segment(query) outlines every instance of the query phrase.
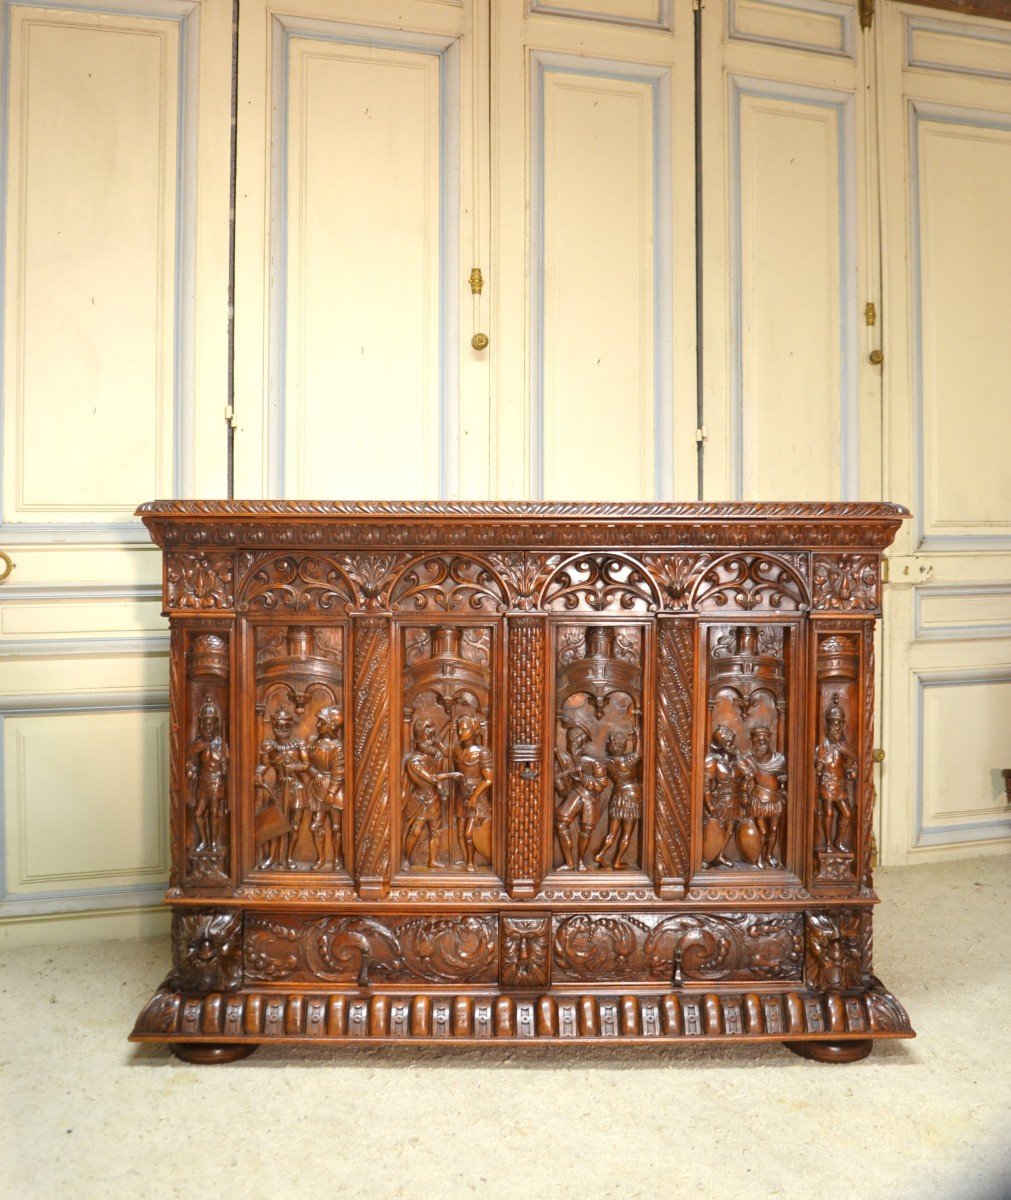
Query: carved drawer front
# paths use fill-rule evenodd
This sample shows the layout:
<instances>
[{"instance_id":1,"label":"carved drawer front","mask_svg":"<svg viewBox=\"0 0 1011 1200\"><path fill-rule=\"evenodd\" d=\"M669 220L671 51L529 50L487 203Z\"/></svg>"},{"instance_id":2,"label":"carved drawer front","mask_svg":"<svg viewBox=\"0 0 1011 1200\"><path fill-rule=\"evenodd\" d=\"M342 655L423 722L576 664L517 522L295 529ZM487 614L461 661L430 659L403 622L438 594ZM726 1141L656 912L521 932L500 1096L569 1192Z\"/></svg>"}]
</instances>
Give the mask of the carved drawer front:
<instances>
[{"instance_id":1,"label":"carved drawer front","mask_svg":"<svg viewBox=\"0 0 1011 1200\"><path fill-rule=\"evenodd\" d=\"M283 986L328 984L351 988L414 984L462 986L496 984L499 970L499 922L497 914L390 916L305 916L250 912L245 917L243 939L243 977L246 984Z\"/></svg>"},{"instance_id":2,"label":"carved drawer front","mask_svg":"<svg viewBox=\"0 0 1011 1200\"><path fill-rule=\"evenodd\" d=\"M804 925L801 913L750 914L742 913L601 915L589 913L552 917L551 972L552 983L585 985L595 982L618 982L674 985L693 982L799 981L804 969Z\"/></svg>"}]
</instances>

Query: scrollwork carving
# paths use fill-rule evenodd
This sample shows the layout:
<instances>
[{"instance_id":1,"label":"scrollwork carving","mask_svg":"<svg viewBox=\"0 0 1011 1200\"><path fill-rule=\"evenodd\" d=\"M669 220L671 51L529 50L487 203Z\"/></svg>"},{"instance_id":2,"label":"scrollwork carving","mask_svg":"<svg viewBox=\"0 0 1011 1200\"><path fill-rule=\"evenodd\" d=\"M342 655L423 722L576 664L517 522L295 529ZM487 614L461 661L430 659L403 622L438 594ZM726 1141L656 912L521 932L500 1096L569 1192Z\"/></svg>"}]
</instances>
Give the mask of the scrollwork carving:
<instances>
[{"instance_id":1,"label":"scrollwork carving","mask_svg":"<svg viewBox=\"0 0 1011 1200\"><path fill-rule=\"evenodd\" d=\"M565 560L555 569L542 588L539 603L542 608L553 611L571 611L583 608L597 613L610 612L655 612L662 606L656 584L642 565L626 555L590 555L582 554Z\"/></svg>"},{"instance_id":2,"label":"scrollwork carving","mask_svg":"<svg viewBox=\"0 0 1011 1200\"><path fill-rule=\"evenodd\" d=\"M701 611L716 609L737 610L748 612L761 609L777 611L800 611L809 607L807 587L795 566L780 558L768 555L730 554L718 559L702 573L695 585L692 599L693 607Z\"/></svg>"},{"instance_id":3,"label":"scrollwork carving","mask_svg":"<svg viewBox=\"0 0 1011 1200\"><path fill-rule=\"evenodd\" d=\"M355 597L352 585L336 561L322 555L290 555L271 553L256 555L247 552L239 556L240 580L237 593L239 611L293 613L348 611L355 606Z\"/></svg>"},{"instance_id":4,"label":"scrollwork carving","mask_svg":"<svg viewBox=\"0 0 1011 1200\"><path fill-rule=\"evenodd\" d=\"M501 580L487 564L471 557L457 556L430 556L411 563L396 579L390 592L390 604L394 611L424 612L431 610L446 613L458 611L503 612L510 606Z\"/></svg>"}]
</instances>

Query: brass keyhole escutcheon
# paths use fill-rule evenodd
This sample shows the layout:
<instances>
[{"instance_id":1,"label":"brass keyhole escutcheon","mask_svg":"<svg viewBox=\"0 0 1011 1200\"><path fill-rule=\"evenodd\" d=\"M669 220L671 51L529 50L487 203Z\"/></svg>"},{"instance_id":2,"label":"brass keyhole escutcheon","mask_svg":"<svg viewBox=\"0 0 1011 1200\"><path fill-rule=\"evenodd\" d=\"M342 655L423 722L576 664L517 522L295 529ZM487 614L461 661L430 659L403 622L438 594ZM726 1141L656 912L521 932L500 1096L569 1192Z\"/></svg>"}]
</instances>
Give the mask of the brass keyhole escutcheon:
<instances>
[{"instance_id":1,"label":"brass keyhole escutcheon","mask_svg":"<svg viewBox=\"0 0 1011 1200\"><path fill-rule=\"evenodd\" d=\"M489 337L484 333L479 332L473 335L471 342L472 347L476 350L481 351L487 348L489 344Z\"/></svg>"}]
</instances>

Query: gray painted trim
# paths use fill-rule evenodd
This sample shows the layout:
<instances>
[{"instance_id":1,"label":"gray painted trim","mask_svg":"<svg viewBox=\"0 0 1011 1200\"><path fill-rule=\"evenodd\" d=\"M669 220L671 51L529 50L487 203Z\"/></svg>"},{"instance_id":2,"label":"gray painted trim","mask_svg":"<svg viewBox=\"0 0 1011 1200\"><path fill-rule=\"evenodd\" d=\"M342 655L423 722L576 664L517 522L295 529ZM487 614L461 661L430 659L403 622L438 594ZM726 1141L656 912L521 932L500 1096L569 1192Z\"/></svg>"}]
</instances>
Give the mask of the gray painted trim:
<instances>
[{"instance_id":1,"label":"gray painted trim","mask_svg":"<svg viewBox=\"0 0 1011 1200\"><path fill-rule=\"evenodd\" d=\"M969 66L945 63L916 57L914 46L914 33L919 32L931 32L972 42L985 41L1007 46L1011 52L1011 31L980 25L969 25L908 14L905 17L905 66L910 69L931 70L947 73L966 74L988 79L1011 80L1011 57L1007 71L994 71Z\"/></svg>"},{"instance_id":2,"label":"gray painted trim","mask_svg":"<svg viewBox=\"0 0 1011 1200\"><path fill-rule=\"evenodd\" d=\"M591 22L669 31L674 32L674 19L673 0L658 0L659 19L653 20L632 17L619 14L598 13L581 9L573 5L548 5L539 0L528 0L527 12L531 15L572 18Z\"/></svg>"},{"instance_id":3,"label":"gray painted trim","mask_svg":"<svg viewBox=\"0 0 1011 1200\"><path fill-rule=\"evenodd\" d=\"M998 595L1011 597L1011 583L960 583L956 584L920 584L913 587L914 609L914 636L918 641L997 639L1011 638L1011 624L989 624L973 623L957 625L946 625L942 624L925 627L922 618L922 603L926 596L960 596L968 598Z\"/></svg>"},{"instance_id":4,"label":"gray painted trim","mask_svg":"<svg viewBox=\"0 0 1011 1200\"><path fill-rule=\"evenodd\" d=\"M836 50L799 40L776 38L741 32L736 27L737 0L728 0L727 23L727 36L729 40L749 42L791 49L797 49L812 53L854 60L856 51L855 20L856 10L853 6L829 0L771 0L771 7L793 9L799 12L836 18L840 24L842 49Z\"/></svg>"},{"instance_id":5,"label":"gray painted trim","mask_svg":"<svg viewBox=\"0 0 1011 1200\"><path fill-rule=\"evenodd\" d=\"M163 657L169 653L170 640L168 635L153 635L145 637L133 637L113 638L108 637L76 638L0 639L0 661L30 657L63 659L87 657Z\"/></svg>"},{"instance_id":6,"label":"gray painted trim","mask_svg":"<svg viewBox=\"0 0 1011 1200\"><path fill-rule=\"evenodd\" d=\"M550 52L530 51L530 193L529 216L529 394L530 496L539 499L544 497L544 408L545 198L544 82L548 72L651 84L653 117L653 379L654 499L671 499L674 495L674 362L672 298L674 269L670 216L673 204L673 165L671 157L672 68Z\"/></svg>"},{"instance_id":7,"label":"gray painted trim","mask_svg":"<svg viewBox=\"0 0 1011 1200\"><path fill-rule=\"evenodd\" d=\"M730 244L731 340L731 394L730 435L734 497L743 497L745 402L743 387L742 287L743 227L741 208L741 101L744 95L835 109L839 116L838 152L839 290L839 324L840 497L846 501L859 496L859 398L857 326L855 319L858 297L855 160L856 156L854 101L853 93L743 76L728 75L731 230Z\"/></svg>"},{"instance_id":8,"label":"gray painted trim","mask_svg":"<svg viewBox=\"0 0 1011 1200\"><path fill-rule=\"evenodd\" d=\"M110 583L92 583L58 584L48 583L13 585L5 583L0 588L0 603L32 603L71 600L94 601L99 600L160 601L162 593L161 583L138 583L132 584Z\"/></svg>"},{"instance_id":9,"label":"gray painted trim","mask_svg":"<svg viewBox=\"0 0 1011 1200\"><path fill-rule=\"evenodd\" d=\"M459 430L459 307L460 55L458 38L397 29L348 24L275 14L271 18L271 82L272 114L270 164L268 343L268 385L265 399L266 469L269 494L285 496L285 466L287 429L286 396L286 333L288 246L287 185L290 42L295 38L425 53L440 58L440 288L439 375L440 379L439 498L454 497L458 488L455 448L449 441Z\"/></svg>"},{"instance_id":10,"label":"gray painted trim","mask_svg":"<svg viewBox=\"0 0 1011 1200\"><path fill-rule=\"evenodd\" d=\"M201 5L190 0L107 0L102 4L69 0L0 0L0 57L2 84L0 99L0 229L6 229L8 132L10 117L9 74L11 8L23 7L172 21L179 25L177 88L176 227L175 231L173 351L173 490L176 495L191 495L194 482L192 448L194 423L195 351L196 204L197 182L200 21ZM7 545L53 541L125 543L147 542L146 531L134 520L103 522L2 522L3 469L0 465L0 536ZM6 244L0 237L0 310L6 307ZM6 348L0 323L0 364L5 362ZM3 424L0 420L0 464L3 459ZM0 392L0 414L4 398Z\"/></svg>"},{"instance_id":11,"label":"gray painted trim","mask_svg":"<svg viewBox=\"0 0 1011 1200\"><path fill-rule=\"evenodd\" d=\"M65 900L77 905L77 909L88 908L90 897L117 896L116 904L122 904L123 897L156 888L163 890L165 885L124 885L122 889L103 885L95 889L77 888L11 895L8 891L7 866L7 825L4 756L4 724L10 716L75 714L126 711L169 711L168 691L164 689L148 690L74 694L37 694L17 696L0 696L0 916L7 915L7 904L17 904L19 912L28 915L27 905L52 901L55 905L45 911L76 911L72 907L64 910L58 905Z\"/></svg>"},{"instance_id":12,"label":"gray painted trim","mask_svg":"<svg viewBox=\"0 0 1011 1200\"><path fill-rule=\"evenodd\" d=\"M914 443L914 495L913 514L915 537L919 550L937 552L1011 550L1011 527L1007 534L937 534L925 535L925 469L923 333L922 262L919 132L921 121L1011 132L1011 114L925 102L918 100L908 100L908 157L910 247L909 269L911 302Z\"/></svg>"},{"instance_id":13,"label":"gray painted trim","mask_svg":"<svg viewBox=\"0 0 1011 1200\"><path fill-rule=\"evenodd\" d=\"M155 885L140 887L128 887L75 894L70 892L63 893L54 899L20 897L0 900L0 922L31 917L95 912L100 913L106 910L160 906L165 896L167 884L161 883Z\"/></svg>"},{"instance_id":14,"label":"gray painted trim","mask_svg":"<svg viewBox=\"0 0 1011 1200\"><path fill-rule=\"evenodd\" d=\"M913 847L955 845L1006 838L1011 838L1011 813L985 820L924 828L924 779L925 775L924 704L927 689L938 687L956 687L968 684L991 683L1011 683L1011 668L978 667L922 673L914 669L913 676L916 689L914 708L914 826Z\"/></svg>"}]
</instances>

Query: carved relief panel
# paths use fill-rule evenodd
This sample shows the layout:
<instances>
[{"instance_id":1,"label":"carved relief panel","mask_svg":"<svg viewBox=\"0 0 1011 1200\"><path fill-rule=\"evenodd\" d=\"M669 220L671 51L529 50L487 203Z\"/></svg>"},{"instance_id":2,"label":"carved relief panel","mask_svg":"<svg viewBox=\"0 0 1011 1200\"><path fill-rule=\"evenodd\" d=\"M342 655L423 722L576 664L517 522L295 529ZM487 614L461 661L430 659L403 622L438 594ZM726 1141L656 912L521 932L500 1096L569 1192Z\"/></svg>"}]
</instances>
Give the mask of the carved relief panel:
<instances>
[{"instance_id":1,"label":"carved relief panel","mask_svg":"<svg viewBox=\"0 0 1011 1200\"><path fill-rule=\"evenodd\" d=\"M185 722L182 743L184 765L181 782L182 798L183 882L206 887L230 884L231 841L231 766L229 718L230 630L200 627L187 630L184 635L185 704L181 706ZM178 672L179 656L173 656L173 674Z\"/></svg>"},{"instance_id":2,"label":"carved relief panel","mask_svg":"<svg viewBox=\"0 0 1011 1200\"><path fill-rule=\"evenodd\" d=\"M857 848L859 835L861 714L860 707L860 630L832 629L816 633L815 741L812 764L812 799L814 835L814 882L824 884L852 883L857 877Z\"/></svg>"},{"instance_id":3,"label":"carved relief panel","mask_svg":"<svg viewBox=\"0 0 1011 1200\"><path fill-rule=\"evenodd\" d=\"M252 632L255 649L255 718L256 742L252 766L254 863L257 871L320 871L344 873L350 832L345 816L348 806L348 758L345 745L344 681L346 629L339 624L254 625Z\"/></svg>"},{"instance_id":4,"label":"carved relief panel","mask_svg":"<svg viewBox=\"0 0 1011 1200\"><path fill-rule=\"evenodd\" d=\"M557 624L554 642L554 671L555 735L553 753L553 868L558 871L640 871L644 870L643 739L644 674L646 667L646 629L642 624Z\"/></svg>"},{"instance_id":5,"label":"carved relief panel","mask_svg":"<svg viewBox=\"0 0 1011 1200\"><path fill-rule=\"evenodd\" d=\"M491 872L498 857L496 849L503 799L497 765L498 737L492 703L497 668L497 625L453 623L401 625L398 630L400 709L400 768L393 792L401 798L394 836L401 873L438 872L464 876Z\"/></svg>"},{"instance_id":6,"label":"carved relief panel","mask_svg":"<svg viewBox=\"0 0 1011 1200\"><path fill-rule=\"evenodd\" d=\"M702 771L701 864L703 870L725 873L750 870L779 871L787 862L791 784L789 776L790 730L788 695L795 626L757 622L753 624L711 625L703 630L706 660L706 745Z\"/></svg>"}]
</instances>

